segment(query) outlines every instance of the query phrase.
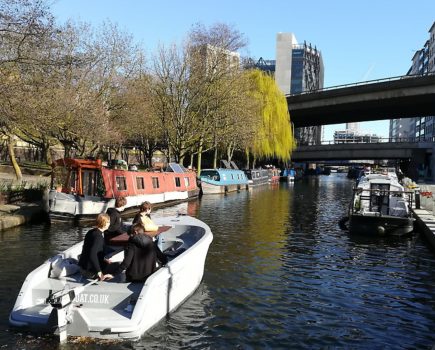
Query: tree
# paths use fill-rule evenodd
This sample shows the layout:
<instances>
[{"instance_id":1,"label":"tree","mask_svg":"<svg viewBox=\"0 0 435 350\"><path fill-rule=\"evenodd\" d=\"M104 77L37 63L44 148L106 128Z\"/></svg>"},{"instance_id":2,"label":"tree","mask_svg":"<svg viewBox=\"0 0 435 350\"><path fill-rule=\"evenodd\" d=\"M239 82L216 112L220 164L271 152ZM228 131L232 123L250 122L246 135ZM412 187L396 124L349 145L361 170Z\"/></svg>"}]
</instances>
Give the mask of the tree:
<instances>
[{"instance_id":1,"label":"tree","mask_svg":"<svg viewBox=\"0 0 435 350\"><path fill-rule=\"evenodd\" d=\"M152 111L152 106L151 95L153 80L151 76L144 74L138 78L129 80L124 88L120 89L116 102L113 104L118 107L113 109L112 117L112 121L116 127L121 133L128 143L138 148L140 156L140 162L146 166L151 167L153 153L161 146L161 141L163 138L163 129L160 125L159 120Z\"/></svg>"},{"instance_id":2,"label":"tree","mask_svg":"<svg viewBox=\"0 0 435 350\"><path fill-rule=\"evenodd\" d=\"M194 95L198 93L198 86L195 86L190 78L190 66L188 58L188 49L179 47L173 45L168 48L161 46L153 60L152 74L154 78L151 87L151 98L152 112L160 121L159 125L163 136L163 143L167 146L168 154L168 158L172 157L178 162L183 163L184 159L197 140L198 125L197 123L196 112L193 107Z\"/></svg>"},{"instance_id":3,"label":"tree","mask_svg":"<svg viewBox=\"0 0 435 350\"><path fill-rule=\"evenodd\" d=\"M197 164L198 172L201 168L201 154L209 149L214 149L214 165L217 165L218 146L229 125L234 125L234 113L240 100L237 95L237 91L244 84L240 84L241 75L240 66L240 57L237 51L244 47L247 42L242 33L227 24L217 23L208 28L200 24L195 25L189 34L188 40L190 59L192 85L197 87L197 93L193 95L194 99L193 103L195 107L198 126L197 131L198 135L197 150L198 160Z\"/></svg>"},{"instance_id":4,"label":"tree","mask_svg":"<svg viewBox=\"0 0 435 350\"><path fill-rule=\"evenodd\" d=\"M285 97L282 93L272 77L258 70L251 70L250 74L255 87L252 93L253 97L258 101L260 106L259 113L261 117L261 123L250 148L252 154L256 157L275 157L284 161L289 161L292 151L296 145L294 140L288 107Z\"/></svg>"},{"instance_id":5,"label":"tree","mask_svg":"<svg viewBox=\"0 0 435 350\"><path fill-rule=\"evenodd\" d=\"M131 36L120 31L117 26L110 23L105 23L97 30L93 30L88 24L67 22L62 28L58 37L58 44L54 49L53 53L62 64L51 71L49 76L53 83L53 99L56 103L51 110L55 113L50 130L51 136L57 139L63 146L65 150L65 156L69 156L71 150L75 150L81 156L94 155L101 151L102 145L121 145L123 141L122 136L112 121L112 111L116 109L116 98L117 92L127 79L134 74L137 63L138 52L137 47L133 44Z\"/></svg>"},{"instance_id":6,"label":"tree","mask_svg":"<svg viewBox=\"0 0 435 350\"><path fill-rule=\"evenodd\" d=\"M50 64L43 54L53 32L53 18L49 11L49 7L41 0L3 0L0 4L0 127L0 131L9 142L8 147L10 159L15 171L17 180L21 181L22 175L14 153L14 145L17 128L23 120L23 115L15 109L23 99L23 90L28 86L27 82L35 67Z\"/></svg>"}]
</instances>

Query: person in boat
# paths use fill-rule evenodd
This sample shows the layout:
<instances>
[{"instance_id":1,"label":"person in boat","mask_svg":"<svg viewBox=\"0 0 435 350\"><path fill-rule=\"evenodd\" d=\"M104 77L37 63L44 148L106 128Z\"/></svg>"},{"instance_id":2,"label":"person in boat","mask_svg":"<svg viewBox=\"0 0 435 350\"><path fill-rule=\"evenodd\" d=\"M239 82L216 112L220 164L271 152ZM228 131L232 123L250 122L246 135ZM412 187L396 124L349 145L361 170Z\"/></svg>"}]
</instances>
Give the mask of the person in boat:
<instances>
[{"instance_id":1,"label":"person in boat","mask_svg":"<svg viewBox=\"0 0 435 350\"><path fill-rule=\"evenodd\" d=\"M148 235L154 238L153 239L156 247L161 253L162 247L162 243L159 237L158 230L159 227L152 221L151 216L152 206L150 202L146 201L141 204L139 208L139 212L134 218L132 224L141 223Z\"/></svg>"},{"instance_id":2,"label":"person in boat","mask_svg":"<svg viewBox=\"0 0 435 350\"><path fill-rule=\"evenodd\" d=\"M152 206L150 202L146 201L140 205L139 209L139 213L135 216L133 220L133 224L138 223L142 224L142 225L147 233L153 237L157 234L158 226L152 221L151 216Z\"/></svg>"},{"instance_id":3,"label":"person in boat","mask_svg":"<svg viewBox=\"0 0 435 350\"><path fill-rule=\"evenodd\" d=\"M151 274L157 270L157 262L164 266L167 262L167 257L158 249L156 249L152 236L145 231L141 223L137 223L132 225L124 259L118 268L117 272L118 274L125 270L127 282L144 282Z\"/></svg>"},{"instance_id":4,"label":"person in boat","mask_svg":"<svg viewBox=\"0 0 435 350\"><path fill-rule=\"evenodd\" d=\"M85 277L91 279L95 279L97 278L102 281L106 279L110 279L114 276L110 274L104 274L104 270L107 264L104 259L104 250L105 246L104 237L104 231L107 230L110 225L110 218L108 214L103 213L98 215L96 222L96 227L90 230L86 233L81 253L78 264L79 265L81 274Z\"/></svg>"},{"instance_id":5,"label":"person in boat","mask_svg":"<svg viewBox=\"0 0 435 350\"><path fill-rule=\"evenodd\" d=\"M107 245L110 239L123 233L124 233L123 228L123 224L121 214L121 212L126 204L126 198L121 196L115 199L115 208L108 208L106 212L110 218L110 224L109 228L105 231L104 235L104 239Z\"/></svg>"},{"instance_id":6,"label":"person in boat","mask_svg":"<svg viewBox=\"0 0 435 350\"><path fill-rule=\"evenodd\" d=\"M141 223L148 235L150 235L155 243L156 248L161 252L161 240L159 239L158 230L159 227L152 221L151 216L152 206L150 202L146 201L141 204L139 208L139 212L134 218L132 224Z\"/></svg>"}]
</instances>

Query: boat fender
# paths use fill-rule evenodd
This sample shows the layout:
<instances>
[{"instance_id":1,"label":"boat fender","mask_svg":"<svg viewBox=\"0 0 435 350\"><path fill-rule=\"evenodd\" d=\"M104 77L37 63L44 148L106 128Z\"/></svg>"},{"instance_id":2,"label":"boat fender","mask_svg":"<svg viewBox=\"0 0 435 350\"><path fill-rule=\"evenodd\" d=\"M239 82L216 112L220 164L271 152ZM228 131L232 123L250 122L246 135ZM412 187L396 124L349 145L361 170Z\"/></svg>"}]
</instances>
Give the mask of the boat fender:
<instances>
[{"instance_id":1,"label":"boat fender","mask_svg":"<svg viewBox=\"0 0 435 350\"><path fill-rule=\"evenodd\" d=\"M382 226L378 226L377 229L378 234L380 235L384 235L385 233L385 228Z\"/></svg>"}]
</instances>

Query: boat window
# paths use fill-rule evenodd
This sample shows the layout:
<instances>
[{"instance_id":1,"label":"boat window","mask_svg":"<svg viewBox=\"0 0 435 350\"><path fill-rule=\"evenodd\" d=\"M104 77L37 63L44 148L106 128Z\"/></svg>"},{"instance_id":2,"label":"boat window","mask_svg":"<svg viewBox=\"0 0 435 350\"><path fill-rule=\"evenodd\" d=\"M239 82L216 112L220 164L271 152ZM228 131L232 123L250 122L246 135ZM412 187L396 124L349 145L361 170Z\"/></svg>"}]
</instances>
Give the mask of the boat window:
<instances>
[{"instance_id":1,"label":"boat window","mask_svg":"<svg viewBox=\"0 0 435 350\"><path fill-rule=\"evenodd\" d=\"M234 174L231 174L231 179L234 179Z\"/></svg>"},{"instance_id":2,"label":"boat window","mask_svg":"<svg viewBox=\"0 0 435 350\"><path fill-rule=\"evenodd\" d=\"M159 178L157 177L152 177L152 181L153 187L154 189L159 188Z\"/></svg>"},{"instance_id":3,"label":"boat window","mask_svg":"<svg viewBox=\"0 0 435 350\"><path fill-rule=\"evenodd\" d=\"M116 179L116 184L117 190L122 191L127 189L126 180L126 178L122 176L117 176Z\"/></svg>"},{"instance_id":4,"label":"boat window","mask_svg":"<svg viewBox=\"0 0 435 350\"><path fill-rule=\"evenodd\" d=\"M185 186L188 187L189 187L190 183L189 178L187 177L184 178Z\"/></svg>"},{"instance_id":5,"label":"boat window","mask_svg":"<svg viewBox=\"0 0 435 350\"><path fill-rule=\"evenodd\" d=\"M176 187L181 187L181 184L180 177L175 177L175 183Z\"/></svg>"},{"instance_id":6,"label":"boat window","mask_svg":"<svg viewBox=\"0 0 435 350\"><path fill-rule=\"evenodd\" d=\"M220 177L218 172L214 170L203 170L202 172L201 170L200 177L202 178L206 178L211 179L216 181L220 181Z\"/></svg>"},{"instance_id":7,"label":"boat window","mask_svg":"<svg viewBox=\"0 0 435 350\"><path fill-rule=\"evenodd\" d=\"M260 173L259 172L256 173L258 178L259 176L260 178Z\"/></svg>"},{"instance_id":8,"label":"boat window","mask_svg":"<svg viewBox=\"0 0 435 350\"><path fill-rule=\"evenodd\" d=\"M83 195L95 196L96 192L96 182L95 171L93 170L83 170L82 174L83 190Z\"/></svg>"},{"instance_id":9,"label":"boat window","mask_svg":"<svg viewBox=\"0 0 435 350\"><path fill-rule=\"evenodd\" d=\"M143 177L136 177L136 183L137 189L142 190L145 188L144 179Z\"/></svg>"},{"instance_id":10,"label":"boat window","mask_svg":"<svg viewBox=\"0 0 435 350\"><path fill-rule=\"evenodd\" d=\"M71 170L70 175L70 187L73 192L77 191L77 171L75 170Z\"/></svg>"}]
</instances>

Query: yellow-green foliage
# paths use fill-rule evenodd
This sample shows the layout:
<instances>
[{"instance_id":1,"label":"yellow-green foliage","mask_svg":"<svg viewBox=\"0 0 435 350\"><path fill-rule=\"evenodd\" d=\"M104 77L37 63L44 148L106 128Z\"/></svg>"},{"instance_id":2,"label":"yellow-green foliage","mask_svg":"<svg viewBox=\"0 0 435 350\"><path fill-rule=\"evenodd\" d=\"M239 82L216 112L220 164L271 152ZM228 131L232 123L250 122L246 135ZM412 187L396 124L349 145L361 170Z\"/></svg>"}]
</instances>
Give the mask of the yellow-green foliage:
<instances>
[{"instance_id":1,"label":"yellow-green foliage","mask_svg":"<svg viewBox=\"0 0 435 350\"><path fill-rule=\"evenodd\" d=\"M288 161L295 146L288 108L286 98L277 85L272 77L258 70L251 70L250 74L254 84L253 96L259 101L261 123L259 123L259 127L251 149L254 156L259 157L276 157L284 161Z\"/></svg>"}]
</instances>

